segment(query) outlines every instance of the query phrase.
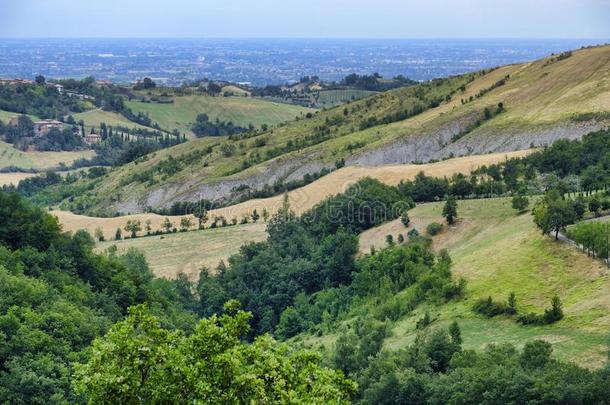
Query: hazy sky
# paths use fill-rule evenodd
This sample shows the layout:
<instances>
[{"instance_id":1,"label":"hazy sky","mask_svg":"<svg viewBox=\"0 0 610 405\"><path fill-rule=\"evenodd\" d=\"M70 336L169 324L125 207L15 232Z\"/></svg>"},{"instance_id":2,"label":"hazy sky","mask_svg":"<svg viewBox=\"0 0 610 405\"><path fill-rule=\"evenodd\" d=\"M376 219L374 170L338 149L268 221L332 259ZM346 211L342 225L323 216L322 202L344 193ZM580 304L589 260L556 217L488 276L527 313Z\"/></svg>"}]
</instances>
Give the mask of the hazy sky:
<instances>
[{"instance_id":1,"label":"hazy sky","mask_svg":"<svg viewBox=\"0 0 610 405\"><path fill-rule=\"evenodd\" d=\"M610 0L300 0L18 0L0 0L0 37L375 37L398 38L439 37L517 37L540 38L610 38Z\"/></svg>"}]
</instances>

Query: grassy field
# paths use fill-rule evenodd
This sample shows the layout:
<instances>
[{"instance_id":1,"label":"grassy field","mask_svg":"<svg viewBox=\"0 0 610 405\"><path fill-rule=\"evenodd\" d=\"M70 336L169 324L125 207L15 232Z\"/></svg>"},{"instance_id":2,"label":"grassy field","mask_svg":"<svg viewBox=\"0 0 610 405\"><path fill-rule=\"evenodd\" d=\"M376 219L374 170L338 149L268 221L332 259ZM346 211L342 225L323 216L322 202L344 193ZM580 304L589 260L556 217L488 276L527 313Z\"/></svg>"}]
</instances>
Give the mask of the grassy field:
<instances>
[{"instance_id":1,"label":"grassy field","mask_svg":"<svg viewBox=\"0 0 610 405\"><path fill-rule=\"evenodd\" d=\"M7 185L17 185L21 180L29 178L37 175L33 173L24 173L16 172L14 173L0 173L0 187Z\"/></svg>"},{"instance_id":2,"label":"grassy field","mask_svg":"<svg viewBox=\"0 0 610 405\"><path fill-rule=\"evenodd\" d=\"M387 348L400 348L412 342L416 336L415 324L428 309L436 325L446 325L456 318L459 322L466 348L481 349L488 343L513 343L519 346L528 340L539 338L552 342L557 355L588 367L602 366L607 354L607 336L610 329L610 272L598 261L589 258L578 250L542 235L535 227L529 213L518 215L510 208L510 199L460 200L458 210L460 221L434 238L433 246L437 250L446 247L453 259L453 276L467 279L467 299L440 306L419 307L413 314L394 323L392 336L384 342ZM547 326L525 327L506 317L485 318L473 313L470 308L477 299L491 296L494 300L505 301L511 290L516 294L519 312L542 312L549 304L551 297L557 294L563 302L565 318L556 324ZM415 227L422 231L424 225L434 221L441 222L442 202L418 205L410 214ZM395 221L363 233L360 240L362 251L365 244L383 246L386 233L406 233L407 229Z\"/></svg>"},{"instance_id":3,"label":"grassy field","mask_svg":"<svg viewBox=\"0 0 610 405\"><path fill-rule=\"evenodd\" d=\"M43 170L57 167L61 163L70 164L74 161L81 158L91 158L96 152L89 150L70 152L65 151L59 152L41 152L37 151L29 152L23 152L16 149L11 145L4 142L0 141L0 168L13 166L25 169L32 169Z\"/></svg>"},{"instance_id":4,"label":"grassy field","mask_svg":"<svg viewBox=\"0 0 610 405\"><path fill-rule=\"evenodd\" d=\"M119 126L129 128L143 128L152 129L135 123L129 120L120 114L115 112L104 111L100 109L94 109L82 113L74 114L73 116L77 122L82 119L85 123L85 126L87 130L94 128L98 133L100 124L103 122L111 126L115 127Z\"/></svg>"},{"instance_id":5,"label":"grassy field","mask_svg":"<svg viewBox=\"0 0 610 405\"><path fill-rule=\"evenodd\" d=\"M131 248L135 248L144 253L152 270L157 277L175 278L181 271L192 279L197 279L201 268L205 266L213 270L221 260L226 261L229 256L236 253L242 245L248 242L265 240L267 236L266 229L266 224L262 223L250 224L172 234L98 243L97 250L102 251L115 244L120 252Z\"/></svg>"},{"instance_id":6,"label":"grassy field","mask_svg":"<svg viewBox=\"0 0 610 405\"><path fill-rule=\"evenodd\" d=\"M301 115L313 110L289 104L277 103L255 98L238 96L232 97L215 97L200 95L194 96L181 96L173 98L174 104L145 103L140 101L130 101L126 104L135 112L147 113L153 121L158 123L161 127L170 130L176 128L183 132L190 133L190 126L195 121L198 114L205 113L213 120L218 119L222 121L231 121L235 124L246 127L250 124L259 127L263 124L273 125L292 120Z\"/></svg>"},{"instance_id":7,"label":"grassy field","mask_svg":"<svg viewBox=\"0 0 610 405\"><path fill-rule=\"evenodd\" d=\"M372 91L352 89L346 89L344 90L324 90L319 92L318 103L319 104L326 107L342 104L346 102L353 101L376 94L378 92Z\"/></svg>"}]
</instances>

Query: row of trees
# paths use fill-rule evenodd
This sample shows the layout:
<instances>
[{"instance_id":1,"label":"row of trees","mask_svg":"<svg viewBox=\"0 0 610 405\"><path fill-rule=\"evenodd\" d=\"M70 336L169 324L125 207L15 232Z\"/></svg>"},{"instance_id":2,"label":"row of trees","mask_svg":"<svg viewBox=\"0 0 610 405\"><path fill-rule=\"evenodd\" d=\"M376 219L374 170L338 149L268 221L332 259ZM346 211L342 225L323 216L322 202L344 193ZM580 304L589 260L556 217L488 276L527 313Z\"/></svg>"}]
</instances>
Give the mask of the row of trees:
<instances>
[{"instance_id":1,"label":"row of trees","mask_svg":"<svg viewBox=\"0 0 610 405\"><path fill-rule=\"evenodd\" d=\"M610 266L609 256L610 246L610 222L606 221L588 221L586 222L581 222L569 228L566 234L571 239L580 246L588 255L602 259Z\"/></svg>"}]
</instances>

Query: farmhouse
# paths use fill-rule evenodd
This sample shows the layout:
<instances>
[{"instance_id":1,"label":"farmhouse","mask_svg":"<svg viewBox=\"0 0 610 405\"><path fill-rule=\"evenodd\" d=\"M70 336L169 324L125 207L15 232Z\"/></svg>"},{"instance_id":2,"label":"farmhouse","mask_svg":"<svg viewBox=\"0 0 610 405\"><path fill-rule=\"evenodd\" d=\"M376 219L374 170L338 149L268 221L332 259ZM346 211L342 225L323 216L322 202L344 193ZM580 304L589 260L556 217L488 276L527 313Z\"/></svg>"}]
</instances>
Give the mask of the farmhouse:
<instances>
[{"instance_id":1,"label":"farmhouse","mask_svg":"<svg viewBox=\"0 0 610 405\"><path fill-rule=\"evenodd\" d=\"M46 136L52 128L56 128L62 130L64 124L60 121L48 119L34 122L34 133L36 137Z\"/></svg>"},{"instance_id":2,"label":"farmhouse","mask_svg":"<svg viewBox=\"0 0 610 405\"><path fill-rule=\"evenodd\" d=\"M46 87L49 88L53 88L57 90L60 94L63 92L63 85L62 85L55 83L46 83Z\"/></svg>"},{"instance_id":3,"label":"farmhouse","mask_svg":"<svg viewBox=\"0 0 610 405\"><path fill-rule=\"evenodd\" d=\"M100 134L92 133L91 134L85 135L84 139L85 143L89 145L96 144L100 143L102 139Z\"/></svg>"}]
</instances>

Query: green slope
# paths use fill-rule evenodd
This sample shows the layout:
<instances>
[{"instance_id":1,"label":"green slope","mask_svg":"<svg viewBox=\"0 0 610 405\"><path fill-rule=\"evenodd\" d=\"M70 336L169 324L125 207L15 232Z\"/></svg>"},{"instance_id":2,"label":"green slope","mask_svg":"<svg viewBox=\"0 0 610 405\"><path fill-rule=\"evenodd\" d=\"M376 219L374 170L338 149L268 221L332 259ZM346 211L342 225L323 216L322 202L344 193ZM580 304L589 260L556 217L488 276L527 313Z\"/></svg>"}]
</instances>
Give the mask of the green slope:
<instances>
[{"instance_id":1,"label":"green slope","mask_svg":"<svg viewBox=\"0 0 610 405\"><path fill-rule=\"evenodd\" d=\"M239 96L227 97L215 97L200 95L172 97L173 103L160 103L136 101L126 101L127 106L135 112L142 112L148 114L153 121L159 124L162 128L170 130L175 128L183 132L190 133L190 126L195 121L198 114L205 113L213 120L230 121L237 125L247 127L250 123L259 129L263 124L274 125L292 120L314 110L294 105L273 102L256 98Z\"/></svg>"},{"instance_id":2,"label":"green slope","mask_svg":"<svg viewBox=\"0 0 610 405\"><path fill-rule=\"evenodd\" d=\"M434 238L433 246L435 250L447 248L453 261L452 273L454 278L463 277L467 282L466 296L463 300L440 305L421 305L412 313L392 324L392 335L384 341L385 348L396 349L411 344L417 335L416 323L427 310L434 320L433 326L446 326L454 320L459 320L465 348L482 349L489 343L512 343L518 346L534 338L542 338L551 342L558 357L571 360L589 368L604 365L607 354L607 337L610 330L610 299L607 293L610 289L610 271L600 262L590 258L578 250L542 235L536 228L529 213L517 215L510 205L510 198L493 199L460 201L458 207L460 222ZM476 300L490 296L496 301L505 301L511 291L516 293L518 312L543 312L553 295L558 295L563 303L565 319L548 326L522 326L512 318L501 316L489 319L474 313L471 309ZM424 224L435 221L442 222L442 203L420 204L409 213L416 228L423 232ZM331 335L320 337L300 337L310 344L319 343L329 346L333 344L335 337ZM409 229L389 223L381 226L380 235L399 232L405 234ZM383 237L379 237L378 247L383 245Z\"/></svg>"},{"instance_id":3,"label":"green slope","mask_svg":"<svg viewBox=\"0 0 610 405\"><path fill-rule=\"evenodd\" d=\"M450 151L455 145L457 154L483 153L495 149L504 150L513 148L509 140L519 138L518 148L529 148L528 133L545 130L547 139L557 136L570 136L573 129L587 125L599 125L603 122L610 123L610 82L607 77L610 70L610 46L575 51L570 58L554 62L549 58L526 64L505 66L491 71L450 78L385 92L342 106L320 111L311 118L303 118L246 139L199 139L157 153L145 162L130 164L112 172L100 186L90 192L89 199L98 208L114 210L123 206L136 207L155 206L157 199L150 197L170 190L173 200L194 199L207 186L224 181L243 182L256 176L271 183L280 172L286 176L306 164L314 167L333 166L336 161L377 151L392 151L396 143L420 142L416 148L429 155L430 148L444 148ZM488 119L483 118L485 108L495 109L501 101L505 111ZM172 173L163 172L164 161L170 156L179 161ZM425 110L405 120L402 114L416 108ZM151 109L174 108L159 104L144 104ZM226 144L235 151L230 156L224 153ZM119 195L118 187L128 185L127 189ZM485 151L470 150L485 144ZM453 140L451 134L459 134L459 140ZM472 126L478 120L483 123L479 126ZM177 120L168 114L166 120ZM449 131L451 135L438 136Z\"/></svg>"}]
</instances>

